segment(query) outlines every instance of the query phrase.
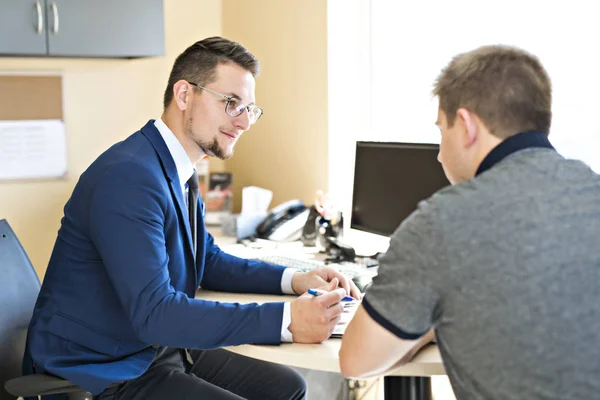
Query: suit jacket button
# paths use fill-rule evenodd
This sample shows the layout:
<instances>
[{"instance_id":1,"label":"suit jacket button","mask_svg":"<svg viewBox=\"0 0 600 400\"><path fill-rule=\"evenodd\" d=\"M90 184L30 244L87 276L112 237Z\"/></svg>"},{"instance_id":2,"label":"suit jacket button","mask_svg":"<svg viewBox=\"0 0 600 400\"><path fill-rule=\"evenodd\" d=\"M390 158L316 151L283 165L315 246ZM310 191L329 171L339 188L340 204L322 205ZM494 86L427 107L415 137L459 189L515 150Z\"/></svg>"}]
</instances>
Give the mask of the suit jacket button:
<instances>
[{"instance_id":1,"label":"suit jacket button","mask_svg":"<svg viewBox=\"0 0 600 400\"><path fill-rule=\"evenodd\" d=\"M156 344L155 344L153 345L152 346L153 349L158 349L160 346Z\"/></svg>"}]
</instances>

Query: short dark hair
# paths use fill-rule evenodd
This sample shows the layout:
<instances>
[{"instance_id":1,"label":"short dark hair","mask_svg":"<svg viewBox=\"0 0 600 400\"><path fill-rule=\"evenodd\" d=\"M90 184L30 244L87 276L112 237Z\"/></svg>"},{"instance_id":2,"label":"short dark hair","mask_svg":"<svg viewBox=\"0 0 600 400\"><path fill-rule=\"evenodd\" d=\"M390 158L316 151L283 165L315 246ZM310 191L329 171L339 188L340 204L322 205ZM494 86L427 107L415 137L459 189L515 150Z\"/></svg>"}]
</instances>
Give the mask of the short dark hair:
<instances>
[{"instance_id":1,"label":"short dark hair","mask_svg":"<svg viewBox=\"0 0 600 400\"><path fill-rule=\"evenodd\" d=\"M475 113L483 122L492 134L503 139L520 132L535 130L549 133L552 115L551 108L551 80L537 57L523 50L514 47L495 45L481 47L469 52L457 55L441 73L434 86L433 94L439 97L439 107L446 114L448 126L453 126L458 108L465 108Z\"/></svg>"},{"instance_id":2,"label":"short dark hair","mask_svg":"<svg viewBox=\"0 0 600 400\"><path fill-rule=\"evenodd\" d=\"M190 46L181 54L176 59L172 68L164 95L163 105L165 110L170 103L173 97L173 85L180 80L186 80L204 86L215 79L215 70L218 65L231 62L236 64L250 72L255 78L259 73L259 63L255 56L250 53L247 49L240 44L221 37L210 37L197 42Z\"/></svg>"}]
</instances>

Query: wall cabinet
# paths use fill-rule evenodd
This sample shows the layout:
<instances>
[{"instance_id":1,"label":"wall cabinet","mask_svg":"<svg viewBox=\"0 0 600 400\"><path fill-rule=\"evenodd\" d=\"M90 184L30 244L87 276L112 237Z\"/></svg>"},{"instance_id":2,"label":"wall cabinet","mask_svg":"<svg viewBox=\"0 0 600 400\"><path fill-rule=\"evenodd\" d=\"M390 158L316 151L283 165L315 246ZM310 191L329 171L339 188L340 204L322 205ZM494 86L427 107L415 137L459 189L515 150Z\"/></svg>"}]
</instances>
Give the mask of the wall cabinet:
<instances>
[{"instance_id":1,"label":"wall cabinet","mask_svg":"<svg viewBox=\"0 0 600 400\"><path fill-rule=\"evenodd\" d=\"M0 56L41 56L122 58L156 56L164 55L163 0L0 0Z\"/></svg>"}]
</instances>

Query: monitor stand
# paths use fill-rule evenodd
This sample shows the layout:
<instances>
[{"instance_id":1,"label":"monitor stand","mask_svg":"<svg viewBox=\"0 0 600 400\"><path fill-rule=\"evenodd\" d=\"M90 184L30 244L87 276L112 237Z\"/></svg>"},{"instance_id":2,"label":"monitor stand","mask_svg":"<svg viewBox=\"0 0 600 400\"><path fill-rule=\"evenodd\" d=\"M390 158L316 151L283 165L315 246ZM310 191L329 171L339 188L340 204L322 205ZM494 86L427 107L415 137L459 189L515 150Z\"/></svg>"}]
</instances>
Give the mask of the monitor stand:
<instances>
[{"instance_id":1,"label":"monitor stand","mask_svg":"<svg viewBox=\"0 0 600 400\"><path fill-rule=\"evenodd\" d=\"M357 257L370 257L378 253L385 253L389 246L389 238L384 236L369 233L352 229L345 228L341 240L346 244L354 248Z\"/></svg>"}]
</instances>

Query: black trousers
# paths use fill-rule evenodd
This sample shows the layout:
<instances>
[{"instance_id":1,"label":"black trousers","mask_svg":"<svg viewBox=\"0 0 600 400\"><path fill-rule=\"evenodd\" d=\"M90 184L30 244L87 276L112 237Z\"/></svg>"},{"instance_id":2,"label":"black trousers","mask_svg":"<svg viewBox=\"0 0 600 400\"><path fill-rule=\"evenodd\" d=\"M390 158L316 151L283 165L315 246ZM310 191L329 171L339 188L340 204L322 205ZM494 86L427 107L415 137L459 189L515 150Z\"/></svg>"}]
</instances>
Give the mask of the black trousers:
<instances>
[{"instance_id":1,"label":"black trousers","mask_svg":"<svg viewBox=\"0 0 600 400\"><path fill-rule=\"evenodd\" d=\"M106 390L94 398L104 400L205 400L234 400L247 399L300 400L306 397L306 383L301 375L291 368L246 357L224 350L190 351L194 364L190 365L185 359L181 350L168 348L154 360L150 367L142 376Z\"/></svg>"}]
</instances>

